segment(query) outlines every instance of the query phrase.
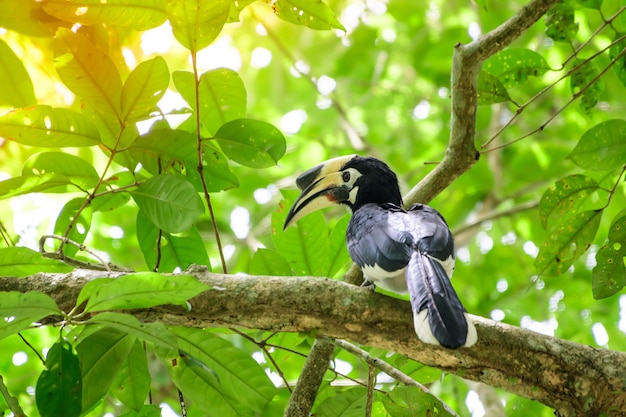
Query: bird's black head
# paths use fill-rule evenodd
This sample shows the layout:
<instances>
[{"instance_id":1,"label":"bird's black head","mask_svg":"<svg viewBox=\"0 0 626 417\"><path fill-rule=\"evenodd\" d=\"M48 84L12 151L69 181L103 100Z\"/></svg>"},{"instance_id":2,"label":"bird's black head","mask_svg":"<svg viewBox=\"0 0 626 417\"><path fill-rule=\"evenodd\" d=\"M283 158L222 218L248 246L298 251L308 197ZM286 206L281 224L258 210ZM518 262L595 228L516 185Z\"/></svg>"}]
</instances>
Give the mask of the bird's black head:
<instances>
[{"instance_id":1,"label":"bird's black head","mask_svg":"<svg viewBox=\"0 0 626 417\"><path fill-rule=\"evenodd\" d=\"M301 174L296 181L297 186L303 191L296 201L287 216L284 227L286 228L311 212L336 204L346 204L354 212L364 205L370 203L380 204L391 203L401 206L402 200L396 174L383 162L374 158L355 155L349 155L329 160Z\"/></svg>"}]
</instances>

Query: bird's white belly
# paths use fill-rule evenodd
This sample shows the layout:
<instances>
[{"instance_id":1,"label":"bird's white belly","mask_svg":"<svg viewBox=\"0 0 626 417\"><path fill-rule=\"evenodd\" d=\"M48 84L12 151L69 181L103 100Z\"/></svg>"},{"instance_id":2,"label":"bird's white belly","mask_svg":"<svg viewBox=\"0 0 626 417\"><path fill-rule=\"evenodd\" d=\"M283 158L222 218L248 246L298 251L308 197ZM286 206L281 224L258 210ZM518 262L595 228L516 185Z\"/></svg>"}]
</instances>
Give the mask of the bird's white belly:
<instances>
[{"instance_id":1,"label":"bird's white belly","mask_svg":"<svg viewBox=\"0 0 626 417\"><path fill-rule=\"evenodd\" d=\"M365 265L362 269L365 278L376 285L376 286L391 292L400 293L407 293L408 291L405 276L405 268L390 272L381 268L376 264L372 266Z\"/></svg>"}]
</instances>

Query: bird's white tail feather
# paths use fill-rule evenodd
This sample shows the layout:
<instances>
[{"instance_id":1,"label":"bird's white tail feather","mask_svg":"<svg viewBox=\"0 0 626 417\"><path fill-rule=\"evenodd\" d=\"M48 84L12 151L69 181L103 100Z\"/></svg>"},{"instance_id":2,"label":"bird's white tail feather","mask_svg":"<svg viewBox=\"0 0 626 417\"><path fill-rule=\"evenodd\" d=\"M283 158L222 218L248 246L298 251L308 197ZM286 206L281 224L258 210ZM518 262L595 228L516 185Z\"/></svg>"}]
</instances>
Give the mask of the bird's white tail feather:
<instances>
[{"instance_id":1,"label":"bird's white tail feather","mask_svg":"<svg viewBox=\"0 0 626 417\"><path fill-rule=\"evenodd\" d=\"M429 321L428 310L425 309L419 312L413 310L414 320L414 328L417 335L420 340L425 343L437 345L440 344L433 334L430 327ZM468 329L466 341L463 347L472 347L477 341L477 331L471 319L466 312L464 315L467 322Z\"/></svg>"}]
</instances>

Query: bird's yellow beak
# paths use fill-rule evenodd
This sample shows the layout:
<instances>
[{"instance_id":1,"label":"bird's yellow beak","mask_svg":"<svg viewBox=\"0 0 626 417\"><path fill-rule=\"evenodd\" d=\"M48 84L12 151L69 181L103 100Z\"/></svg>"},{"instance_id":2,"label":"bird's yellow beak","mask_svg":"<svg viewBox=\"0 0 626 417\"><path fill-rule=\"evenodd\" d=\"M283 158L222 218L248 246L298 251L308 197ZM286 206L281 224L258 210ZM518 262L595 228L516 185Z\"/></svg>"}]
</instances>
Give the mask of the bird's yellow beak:
<instances>
[{"instance_id":1,"label":"bird's yellow beak","mask_svg":"<svg viewBox=\"0 0 626 417\"><path fill-rule=\"evenodd\" d=\"M341 171L348 161L355 157L355 155L349 155L331 159L307 171L299 176L296 181L296 185L303 191L291 208L285 220L284 230L295 223L300 219L313 212L333 205L349 199L350 195L350 189L344 186Z\"/></svg>"}]
</instances>

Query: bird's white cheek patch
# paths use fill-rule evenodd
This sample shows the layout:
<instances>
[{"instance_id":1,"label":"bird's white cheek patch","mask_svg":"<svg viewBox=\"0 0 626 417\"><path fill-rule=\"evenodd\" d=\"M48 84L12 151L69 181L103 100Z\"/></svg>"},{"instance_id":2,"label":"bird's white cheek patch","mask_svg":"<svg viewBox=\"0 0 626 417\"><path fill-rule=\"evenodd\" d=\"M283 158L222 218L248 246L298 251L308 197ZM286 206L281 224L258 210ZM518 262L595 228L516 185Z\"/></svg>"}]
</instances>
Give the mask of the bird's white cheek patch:
<instances>
[{"instance_id":1,"label":"bird's white cheek patch","mask_svg":"<svg viewBox=\"0 0 626 417\"><path fill-rule=\"evenodd\" d=\"M349 196L349 201L353 204L355 204L359 188L360 187L356 186L350 191Z\"/></svg>"}]
</instances>

